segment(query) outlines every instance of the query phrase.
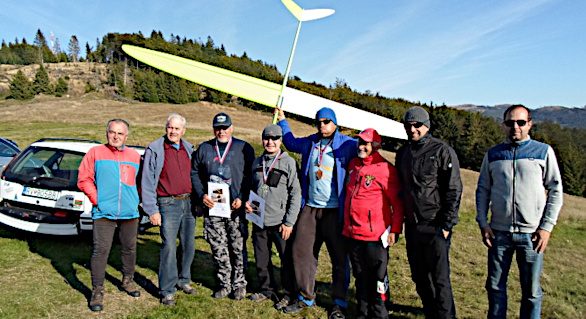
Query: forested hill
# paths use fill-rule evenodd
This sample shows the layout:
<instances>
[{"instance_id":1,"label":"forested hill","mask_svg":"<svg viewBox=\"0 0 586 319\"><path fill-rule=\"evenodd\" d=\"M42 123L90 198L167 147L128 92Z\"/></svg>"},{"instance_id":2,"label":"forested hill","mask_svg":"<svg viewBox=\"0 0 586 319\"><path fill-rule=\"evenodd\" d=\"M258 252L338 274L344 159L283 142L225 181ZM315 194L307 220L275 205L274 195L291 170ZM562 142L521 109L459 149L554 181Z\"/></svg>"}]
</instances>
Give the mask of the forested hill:
<instances>
[{"instance_id":1,"label":"forested hill","mask_svg":"<svg viewBox=\"0 0 586 319\"><path fill-rule=\"evenodd\" d=\"M31 45L25 38L8 43L3 39L0 51L0 64L20 65L19 70L10 73L1 71L11 68L0 67L0 98L30 99L37 94L82 94L93 91L103 92L107 98L119 98L146 102L185 103L201 100L224 104L238 104L257 109L268 109L264 106L191 83L147 66L125 55L121 48L121 44L132 44L177 55L281 84L283 77L275 65L248 57L245 51L242 55L229 54L222 45L216 45L210 36L205 42L174 35L165 38L160 31L152 31L148 37L139 32L131 34L109 33L92 46L88 42L84 46L77 42L77 37L71 36L66 54L59 47L50 49L42 31L38 30ZM498 122L479 113L414 102L399 98L387 98L371 91L359 92L353 89L342 79L328 85L304 81L294 75L287 83L291 87L375 113L399 121L407 108L417 105L427 108L432 116L432 134L450 143L457 152L463 168L479 169L484 154L489 147L504 140ZM586 157L582 156L586 151L586 130L566 128L554 123L534 125L533 137L552 145L556 151L563 175L565 190L571 194L586 196ZM392 150L399 146L403 141L386 140L386 148ZM72 65L85 65L82 71L69 71ZM82 81L83 90L72 90L72 86ZM84 47L85 55L80 54ZM7 82L3 89L2 82Z\"/></svg>"},{"instance_id":2,"label":"forested hill","mask_svg":"<svg viewBox=\"0 0 586 319\"><path fill-rule=\"evenodd\" d=\"M559 124L564 127L586 129L586 105L581 108L571 108L560 106L547 106L532 110L533 120L537 122L545 122L547 121ZM468 104L464 105L450 106L454 108L469 111L479 112L486 116L501 120L503 113L510 104L497 105L493 106L482 106Z\"/></svg>"}]
</instances>

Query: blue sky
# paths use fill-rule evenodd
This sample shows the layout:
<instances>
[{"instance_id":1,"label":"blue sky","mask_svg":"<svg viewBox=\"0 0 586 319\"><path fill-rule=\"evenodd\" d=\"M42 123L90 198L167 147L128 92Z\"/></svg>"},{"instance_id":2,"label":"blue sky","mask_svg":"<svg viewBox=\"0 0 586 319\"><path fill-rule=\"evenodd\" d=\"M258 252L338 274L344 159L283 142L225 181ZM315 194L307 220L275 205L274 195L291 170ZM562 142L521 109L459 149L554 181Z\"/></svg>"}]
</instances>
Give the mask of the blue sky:
<instances>
[{"instance_id":1,"label":"blue sky","mask_svg":"<svg viewBox=\"0 0 586 319\"><path fill-rule=\"evenodd\" d=\"M465 104L492 105L508 103L522 103L532 108L553 105L572 107L586 107L586 1L540 0L445 1L353 0L296 0L304 9L331 8L336 10L336 14L321 20L303 23L291 73L306 81L330 85L340 78L355 90L377 92L386 97L398 97L421 102L452 105ZM205 41L209 34L218 45L223 44L229 54L247 53L250 58L276 65L281 72L285 70L297 23L279 0L135 1L13 0L3 0L0 12L0 37L8 42L25 37L31 44L39 27L48 39L52 31L65 50L72 34L85 46L86 40L93 47L97 39L109 32L129 33L141 31L148 36L152 30L160 30L167 38L172 34Z\"/></svg>"}]
</instances>

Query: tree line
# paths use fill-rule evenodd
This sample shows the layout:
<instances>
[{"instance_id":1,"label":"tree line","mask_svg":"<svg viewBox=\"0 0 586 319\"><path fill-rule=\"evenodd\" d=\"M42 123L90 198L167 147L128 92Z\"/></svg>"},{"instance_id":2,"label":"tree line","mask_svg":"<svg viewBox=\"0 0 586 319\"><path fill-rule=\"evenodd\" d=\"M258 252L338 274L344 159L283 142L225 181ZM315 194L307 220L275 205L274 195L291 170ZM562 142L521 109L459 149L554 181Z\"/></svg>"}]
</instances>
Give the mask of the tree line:
<instances>
[{"instance_id":1,"label":"tree line","mask_svg":"<svg viewBox=\"0 0 586 319\"><path fill-rule=\"evenodd\" d=\"M41 64L34 81L30 84L33 94L46 93L44 75L37 75L44 70L41 63L85 61L108 64L109 79L103 85L112 87L121 96L143 102L186 103L202 100L223 104L235 103L255 109L270 110L267 107L189 82L143 64L126 55L121 48L122 44L131 44L184 57L276 83L281 83L284 77L275 66L259 60L252 60L245 52L240 55L228 54L223 45L217 46L209 35L205 41L177 36L172 34L167 40L160 31L153 30L148 38L140 32L131 34L108 33L93 48L86 42L86 58L79 56L79 43L74 35L70 40L68 54L61 52L56 55L48 46L42 32L38 30L34 44L28 44L24 39L6 45L3 40L0 52L0 63L11 64ZM291 87L393 119L400 121L404 113L409 107L419 105L430 111L433 135L446 141L456 150L463 168L479 170L484 155L488 148L504 140L504 135L498 121L474 112L470 112L425 103L408 101L400 98L389 98L370 91L360 92L353 89L341 78L328 86L314 82L308 83L294 76L287 83ZM586 130L565 128L554 123L540 122L534 124L532 137L551 145L556 152L562 173L565 191L570 194L586 197L586 159L582 155L586 150ZM18 73L12 80L10 98L31 98L31 95L15 94L18 90L15 81L24 81ZM394 150L402 142L388 138L385 143L387 149ZM58 82L53 87L53 92L57 95Z\"/></svg>"}]
</instances>

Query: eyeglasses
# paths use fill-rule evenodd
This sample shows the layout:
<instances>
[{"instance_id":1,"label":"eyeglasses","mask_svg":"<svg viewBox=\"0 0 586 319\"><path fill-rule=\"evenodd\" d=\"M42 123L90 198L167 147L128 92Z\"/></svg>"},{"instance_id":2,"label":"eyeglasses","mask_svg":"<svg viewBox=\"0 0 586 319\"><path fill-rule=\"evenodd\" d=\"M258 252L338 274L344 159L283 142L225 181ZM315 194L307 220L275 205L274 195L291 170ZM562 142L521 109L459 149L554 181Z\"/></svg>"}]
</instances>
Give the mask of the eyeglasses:
<instances>
[{"instance_id":1,"label":"eyeglasses","mask_svg":"<svg viewBox=\"0 0 586 319\"><path fill-rule=\"evenodd\" d=\"M324 124L327 125L331 123L333 121L329 119L324 119L326 120L318 120L316 121L316 125Z\"/></svg>"},{"instance_id":2,"label":"eyeglasses","mask_svg":"<svg viewBox=\"0 0 586 319\"><path fill-rule=\"evenodd\" d=\"M507 120L503 122L507 127L514 127L515 122L519 127L523 127L529 122L526 120Z\"/></svg>"},{"instance_id":3,"label":"eyeglasses","mask_svg":"<svg viewBox=\"0 0 586 319\"><path fill-rule=\"evenodd\" d=\"M228 129L229 129L230 126L217 126L212 128L216 131L224 130L224 131Z\"/></svg>"},{"instance_id":4,"label":"eyeglasses","mask_svg":"<svg viewBox=\"0 0 586 319\"><path fill-rule=\"evenodd\" d=\"M424 125L422 122L417 122L415 123L404 123L404 127L407 129L410 129L411 127L420 128Z\"/></svg>"},{"instance_id":5,"label":"eyeglasses","mask_svg":"<svg viewBox=\"0 0 586 319\"><path fill-rule=\"evenodd\" d=\"M280 139L282 137L278 136L263 136L262 139L265 140L271 140L276 141Z\"/></svg>"}]
</instances>

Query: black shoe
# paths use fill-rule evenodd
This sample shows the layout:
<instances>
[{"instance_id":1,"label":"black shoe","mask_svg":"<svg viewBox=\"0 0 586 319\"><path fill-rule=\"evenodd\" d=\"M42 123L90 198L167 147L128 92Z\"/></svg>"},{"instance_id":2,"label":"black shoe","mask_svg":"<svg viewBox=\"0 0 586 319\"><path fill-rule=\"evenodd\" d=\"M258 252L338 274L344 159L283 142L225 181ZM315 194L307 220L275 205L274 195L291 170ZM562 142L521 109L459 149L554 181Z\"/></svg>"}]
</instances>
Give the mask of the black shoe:
<instances>
[{"instance_id":1,"label":"black shoe","mask_svg":"<svg viewBox=\"0 0 586 319\"><path fill-rule=\"evenodd\" d=\"M192 295L196 294L196 289L189 284L185 284L183 285L178 285L178 289L183 291L186 294Z\"/></svg>"},{"instance_id":2,"label":"black shoe","mask_svg":"<svg viewBox=\"0 0 586 319\"><path fill-rule=\"evenodd\" d=\"M311 307L311 306L304 302L300 300L298 300L298 301L290 305L283 308L283 312L289 314L293 314L297 313L301 311L305 308Z\"/></svg>"},{"instance_id":3,"label":"black shoe","mask_svg":"<svg viewBox=\"0 0 586 319\"><path fill-rule=\"evenodd\" d=\"M175 295L173 294L169 294L161 298L161 304L165 305L166 306L174 306L176 302L175 301Z\"/></svg>"},{"instance_id":4,"label":"black shoe","mask_svg":"<svg viewBox=\"0 0 586 319\"><path fill-rule=\"evenodd\" d=\"M345 315L342 308L338 305L334 305L329 314L328 319L345 319Z\"/></svg>"}]
</instances>

